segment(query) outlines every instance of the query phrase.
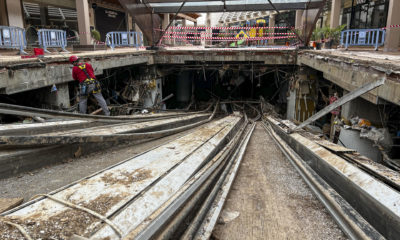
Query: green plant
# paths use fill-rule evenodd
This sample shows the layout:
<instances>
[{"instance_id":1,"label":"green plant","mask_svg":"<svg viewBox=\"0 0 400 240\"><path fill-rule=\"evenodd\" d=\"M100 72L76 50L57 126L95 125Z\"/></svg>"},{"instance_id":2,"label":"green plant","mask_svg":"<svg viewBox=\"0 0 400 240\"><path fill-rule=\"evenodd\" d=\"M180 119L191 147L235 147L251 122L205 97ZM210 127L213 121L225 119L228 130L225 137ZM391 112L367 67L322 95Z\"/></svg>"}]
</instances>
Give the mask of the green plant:
<instances>
[{"instance_id":1,"label":"green plant","mask_svg":"<svg viewBox=\"0 0 400 240\"><path fill-rule=\"evenodd\" d=\"M321 41L319 40L323 39L323 28L316 28L312 33L311 40L314 41Z\"/></svg>"},{"instance_id":2,"label":"green plant","mask_svg":"<svg viewBox=\"0 0 400 240\"><path fill-rule=\"evenodd\" d=\"M340 38L341 34L342 31L346 28L346 24L342 24L344 25L341 25L333 29L331 33L331 38L334 43L339 43Z\"/></svg>"},{"instance_id":3,"label":"green plant","mask_svg":"<svg viewBox=\"0 0 400 240\"><path fill-rule=\"evenodd\" d=\"M101 38L100 33L100 32L94 29L92 30L91 31L91 37L96 40L99 41L100 41Z\"/></svg>"},{"instance_id":4,"label":"green plant","mask_svg":"<svg viewBox=\"0 0 400 240\"><path fill-rule=\"evenodd\" d=\"M341 32L345 29L346 25L344 24L332 29L332 28L326 26L321 28L317 28L313 31L311 39L313 41L327 40L331 40L334 43L338 43L340 38Z\"/></svg>"}]
</instances>

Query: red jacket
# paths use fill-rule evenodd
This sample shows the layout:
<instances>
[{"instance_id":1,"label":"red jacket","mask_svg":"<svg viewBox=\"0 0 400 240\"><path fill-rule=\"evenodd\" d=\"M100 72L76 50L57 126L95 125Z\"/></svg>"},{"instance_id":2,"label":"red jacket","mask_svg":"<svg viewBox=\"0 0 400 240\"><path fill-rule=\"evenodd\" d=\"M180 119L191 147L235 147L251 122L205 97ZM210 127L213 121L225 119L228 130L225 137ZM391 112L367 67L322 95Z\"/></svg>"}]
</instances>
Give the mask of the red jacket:
<instances>
[{"instance_id":1,"label":"red jacket","mask_svg":"<svg viewBox=\"0 0 400 240\"><path fill-rule=\"evenodd\" d=\"M72 70L72 76L74 80L78 80L80 83L84 81L88 78L84 71L79 68L78 66L74 66ZM79 66L86 65L86 70L90 77L94 79L96 79L93 69L91 64L87 63L80 63Z\"/></svg>"}]
</instances>

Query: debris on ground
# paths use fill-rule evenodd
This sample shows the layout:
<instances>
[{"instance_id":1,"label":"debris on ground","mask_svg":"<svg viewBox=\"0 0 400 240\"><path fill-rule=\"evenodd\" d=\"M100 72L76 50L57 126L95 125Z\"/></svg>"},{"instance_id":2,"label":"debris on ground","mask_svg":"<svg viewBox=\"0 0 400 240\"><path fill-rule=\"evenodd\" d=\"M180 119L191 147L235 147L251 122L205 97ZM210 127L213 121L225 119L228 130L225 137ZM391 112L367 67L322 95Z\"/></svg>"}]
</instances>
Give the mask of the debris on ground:
<instances>
[{"instance_id":1,"label":"debris on ground","mask_svg":"<svg viewBox=\"0 0 400 240\"><path fill-rule=\"evenodd\" d=\"M239 212L235 211L230 211L224 210L221 214L218 221L219 224L225 224L230 222L237 218L240 214Z\"/></svg>"}]
</instances>

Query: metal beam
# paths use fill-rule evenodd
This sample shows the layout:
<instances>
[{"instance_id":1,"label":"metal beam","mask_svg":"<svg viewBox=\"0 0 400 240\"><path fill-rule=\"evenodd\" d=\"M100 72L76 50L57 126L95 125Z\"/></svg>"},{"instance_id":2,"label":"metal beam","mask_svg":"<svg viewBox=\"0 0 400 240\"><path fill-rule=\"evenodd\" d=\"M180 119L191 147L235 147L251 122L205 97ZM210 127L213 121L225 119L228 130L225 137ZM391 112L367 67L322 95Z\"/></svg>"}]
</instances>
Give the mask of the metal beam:
<instances>
[{"instance_id":1,"label":"metal beam","mask_svg":"<svg viewBox=\"0 0 400 240\"><path fill-rule=\"evenodd\" d=\"M210 12L232 12L255 11L271 11L275 9L269 4L226 4L225 7L223 3L219 5L188 5L182 8L180 12L183 13L191 13L195 12L199 13L199 12L203 13ZM306 5L309 1L301 1L303 2L289 3L277 3L273 5L279 10L306 10ZM176 12L179 8L179 6L172 6L161 4L157 5L155 4L151 4L154 6L150 6L154 9L154 13L171 13ZM322 0L317 2L311 2L309 5L309 9L320 8Z\"/></svg>"},{"instance_id":2,"label":"metal beam","mask_svg":"<svg viewBox=\"0 0 400 240\"><path fill-rule=\"evenodd\" d=\"M158 120L162 118L170 118L178 116L183 116L189 113L175 113L157 114L158 116L153 115L125 116L111 116L89 115L85 114L64 112L52 110L35 108L16 105L0 103L0 114L5 114L14 115L35 117L35 116L47 118L65 119L82 120L86 120L106 122L117 122L132 121L136 122L145 121Z\"/></svg>"},{"instance_id":3,"label":"metal beam","mask_svg":"<svg viewBox=\"0 0 400 240\"><path fill-rule=\"evenodd\" d=\"M147 3L181 3L185 0L147 0ZM188 0L185 2L225 2L225 0ZM241 0L229 0L232 1L243 1Z\"/></svg>"},{"instance_id":4,"label":"metal beam","mask_svg":"<svg viewBox=\"0 0 400 240\"><path fill-rule=\"evenodd\" d=\"M272 0L267 0L273 9L277 12L278 16L282 16L281 15L279 11L271 1ZM299 35L298 35L296 31L293 31L293 32L296 36L298 39L299 40L303 43L303 41ZM291 24L289 22L286 18L282 18L285 22L287 25L287 27L290 27Z\"/></svg>"},{"instance_id":5,"label":"metal beam","mask_svg":"<svg viewBox=\"0 0 400 240\"><path fill-rule=\"evenodd\" d=\"M326 107L312 116L295 128L292 130L298 130L306 126L322 117L330 112L336 108L341 106L346 103L358 97L363 94L368 92L384 84L386 79L387 78L382 78L382 79L366 84L359 88L353 91L352 91L345 95L341 98Z\"/></svg>"},{"instance_id":6,"label":"metal beam","mask_svg":"<svg viewBox=\"0 0 400 240\"><path fill-rule=\"evenodd\" d=\"M183 1L181 5L178 9L173 17L170 21L169 23L162 33L160 37L157 41L157 45L161 43L163 36L164 38L165 33L171 25L175 20L178 15L181 11L185 4L187 0L186 0L184 1Z\"/></svg>"}]
</instances>

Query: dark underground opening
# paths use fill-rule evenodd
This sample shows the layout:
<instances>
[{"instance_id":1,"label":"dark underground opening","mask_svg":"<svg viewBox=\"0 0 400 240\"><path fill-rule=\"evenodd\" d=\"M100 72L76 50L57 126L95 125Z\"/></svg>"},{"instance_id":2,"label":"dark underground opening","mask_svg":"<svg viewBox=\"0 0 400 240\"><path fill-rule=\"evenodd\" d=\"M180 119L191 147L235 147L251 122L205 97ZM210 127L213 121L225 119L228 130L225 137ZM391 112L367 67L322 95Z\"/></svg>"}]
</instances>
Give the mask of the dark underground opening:
<instances>
[{"instance_id":1,"label":"dark underground opening","mask_svg":"<svg viewBox=\"0 0 400 240\"><path fill-rule=\"evenodd\" d=\"M294 66L269 66L255 62L251 63L230 63L232 64L212 63L203 64L195 63L189 63L185 65L161 66L160 71L164 73L162 95L167 96L174 93L174 97L166 102L166 109L181 109L186 107L192 102L194 102L194 109L199 109L199 104L207 102L213 99L218 99L226 106L222 106L223 111L231 112L233 108L233 104L238 105L249 104L257 102L263 97L267 101L276 106L276 111L282 114L286 113L287 93L290 80L293 79L297 68Z\"/></svg>"},{"instance_id":2,"label":"dark underground opening","mask_svg":"<svg viewBox=\"0 0 400 240\"><path fill-rule=\"evenodd\" d=\"M293 65L285 66L281 65L277 66L266 65L260 62L234 62L230 63L212 62L203 63L195 62L190 62L183 65L137 65L126 67L107 69L100 75L96 76L101 84L102 94L111 110L111 115L129 115L137 113L153 111L184 110L204 110L214 99L223 102L221 109L228 113L243 107L245 103L251 104L259 101L261 97L275 106L275 110L285 116L287 101L287 94L290 81L294 79L297 67ZM0 102L45 109L49 109L73 112L77 112L79 99L78 84L75 80L70 82L12 94L0 94ZM6 115L1 115L1 122L6 123L22 121L25 117ZM92 113L99 109L96 100L92 97L88 98L88 113Z\"/></svg>"}]
</instances>

